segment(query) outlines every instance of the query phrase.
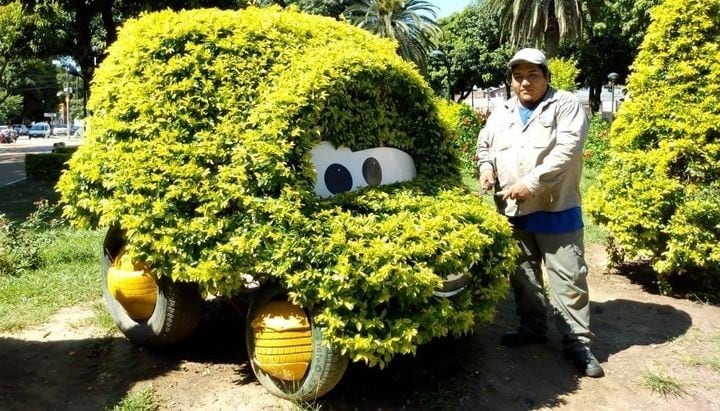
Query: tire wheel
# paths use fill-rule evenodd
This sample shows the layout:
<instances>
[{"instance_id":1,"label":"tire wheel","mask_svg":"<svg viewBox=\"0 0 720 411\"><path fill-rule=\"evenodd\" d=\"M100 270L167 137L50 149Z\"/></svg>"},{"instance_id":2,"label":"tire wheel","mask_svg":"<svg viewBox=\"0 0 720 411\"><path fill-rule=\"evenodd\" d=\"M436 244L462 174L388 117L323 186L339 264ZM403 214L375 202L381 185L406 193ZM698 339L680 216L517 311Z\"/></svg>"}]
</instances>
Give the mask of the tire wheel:
<instances>
[{"instance_id":1,"label":"tire wheel","mask_svg":"<svg viewBox=\"0 0 720 411\"><path fill-rule=\"evenodd\" d=\"M246 326L246 344L249 360L253 371L257 379L270 393L279 397L293 401L312 401L328 392L337 385L346 371L348 364L348 358L342 355L339 349L327 346L322 340L321 329L315 326L311 315L296 306L292 306L304 313L308 321L310 335L307 340L310 344L309 365L304 373L299 379L278 378L265 371L257 357L263 357L262 347L256 347L256 331L253 327L253 322L259 318L258 314L268 310L268 304L281 301L287 302L285 292L278 287L272 286L264 286L253 299L249 308ZM278 348L278 352L292 352L284 356L291 361L297 360L297 353L292 353L296 347L286 347ZM297 337L301 332L294 330L287 332L290 338Z\"/></svg>"},{"instance_id":2,"label":"tire wheel","mask_svg":"<svg viewBox=\"0 0 720 411\"><path fill-rule=\"evenodd\" d=\"M108 286L108 272L124 245L124 240L122 231L118 229L110 229L105 238L101 272L104 297L112 318L123 334L134 343L147 346L162 346L174 343L188 336L195 330L200 318L202 303L197 285L192 283L174 282L166 277L162 277L157 280L157 295L154 310L147 320L133 320L120 302L114 298Z\"/></svg>"}]
</instances>

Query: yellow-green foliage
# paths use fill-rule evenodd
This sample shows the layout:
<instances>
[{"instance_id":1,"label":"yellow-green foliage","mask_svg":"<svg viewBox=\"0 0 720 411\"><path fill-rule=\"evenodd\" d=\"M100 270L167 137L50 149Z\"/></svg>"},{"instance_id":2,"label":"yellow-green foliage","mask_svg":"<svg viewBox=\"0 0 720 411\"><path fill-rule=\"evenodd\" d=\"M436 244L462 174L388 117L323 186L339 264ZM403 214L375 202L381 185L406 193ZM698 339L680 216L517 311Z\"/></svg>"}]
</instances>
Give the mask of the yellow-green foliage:
<instances>
[{"instance_id":1,"label":"yellow-green foliage","mask_svg":"<svg viewBox=\"0 0 720 411\"><path fill-rule=\"evenodd\" d=\"M607 163L609 152L609 130L610 126L608 122L603 119L600 113L595 113L590 119L588 134L584 145L583 158L584 167L594 170L598 170Z\"/></svg>"},{"instance_id":2,"label":"yellow-green foliage","mask_svg":"<svg viewBox=\"0 0 720 411\"><path fill-rule=\"evenodd\" d=\"M271 9L250 8L242 11L199 10L150 14L126 23L95 76L87 138L59 182L66 213L76 224L117 225L126 230L132 257L149 263L158 274L196 283L219 295L234 295L245 290L244 274L263 282L276 281L288 289L292 298L315 313L315 321L325 328L325 339L338 345L354 359L382 365L398 353L408 353L432 337L469 332L476 322L490 321L507 287L503 277L512 267L514 253L508 223L461 187L456 150L448 130L439 119L432 92L416 71L395 54L395 45L349 25L327 18ZM315 173L309 150L323 139L355 150L383 146L398 147L413 156L418 176L413 182L360 190L321 200L314 192ZM433 296L441 274L469 272L472 282L461 294L445 299Z\"/></svg>"},{"instance_id":3,"label":"yellow-green foliage","mask_svg":"<svg viewBox=\"0 0 720 411\"><path fill-rule=\"evenodd\" d=\"M575 91L577 88L576 80L579 73L579 70L575 61L571 59L553 58L548 60L548 67L552 75L551 80L552 85L557 89L569 91Z\"/></svg>"},{"instance_id":4,"label":"yellow-green foliage","mask_svg":"<svg viewBox=\"0 0 720 411\"><path fill-rule=\"evenodd\" d=\"M621 258L650 257L663 282L672 274L681 274L685 279L707 284L717 282L720 271L720 108L720 86L720 0L669 0L652 10L653 22L649 28L629 81L630 99L624 102L612 127L610 160L598 178L598 183L588 196L588 207L594 219L609 228L617 256Z\"/></svg>"},{"instance_id":5,"label":"yellow-green foliage","mask_svg":"<svg viewBox=\"0 0 720 411\"><path fill-rule=\"evenodd\" d=\"M456 147L459 151L460 164L463 172L473 176L477 173L476 152L477 137L480 130L485 124L487 118L486 114L477 112L471 107L463 103L457 103L444 99L438 99L436 101L441 119L451 131L451 137Z\"/></svg>"}]
</instances>

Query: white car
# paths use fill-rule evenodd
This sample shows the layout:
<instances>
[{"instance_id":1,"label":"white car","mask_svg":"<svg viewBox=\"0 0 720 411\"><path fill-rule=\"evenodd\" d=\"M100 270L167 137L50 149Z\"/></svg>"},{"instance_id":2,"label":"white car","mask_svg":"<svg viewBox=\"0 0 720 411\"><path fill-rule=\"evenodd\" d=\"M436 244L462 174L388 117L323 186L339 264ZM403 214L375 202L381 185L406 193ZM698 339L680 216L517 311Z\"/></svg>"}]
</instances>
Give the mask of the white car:
<instances>
[{"instance_id":1,"label":"white car","mask_svg":"<svg viewBox=\"0 0 720 411\"><path fill-rule=\"evenodd\" d=\"M28 131L28 139L37 138L46 138L50 136L52 132L51 126L46 122L38 122L40 123L35 123L31 125L30 129Z\"/></svg>"},{"instance_id":2,"label":"white car","mask_svg":"<svg viewBox=\"0 0 720 411\"><path fill-rule=\"evenodd\" d=\"M16 124L12 126L12 127L16 135L27 135L28 133L28 128L26 125L22 124Z\"/></svg>"},{"instance_id":3,"label":"white car","mask_svg":"<svg viewBox=\"0 0 720 411\"><path fill-rule=\"evenodd\" d=\"M68 130L66 125L60 124L61 125L57 125L52 128L52 134L53 136L66 137L68 136Z\"/></svg>"}]
</instances>

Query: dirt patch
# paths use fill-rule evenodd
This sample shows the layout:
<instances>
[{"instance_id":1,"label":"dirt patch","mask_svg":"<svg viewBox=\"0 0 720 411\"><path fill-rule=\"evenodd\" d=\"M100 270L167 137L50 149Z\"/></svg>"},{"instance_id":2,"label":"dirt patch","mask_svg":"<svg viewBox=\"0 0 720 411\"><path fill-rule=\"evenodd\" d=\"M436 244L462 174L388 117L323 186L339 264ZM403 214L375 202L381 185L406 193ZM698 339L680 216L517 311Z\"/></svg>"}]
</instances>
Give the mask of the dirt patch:
<instances>
[{"instance_id":1,"label":"dirt patch","mask_svg":"<svg viewBox=\"0 0 720 411\"><path fill-rule=\"evenodd\" d=\"M548 345L511 349L497 345L500 334L515 325L514 305L511 296L501 304L496 322L478 327L473 335L439 340L420 348L416 356L399 357L383 370L352 363L339 386L308 408L342 410L459 409L611 409L720 410L720 307L651 294L618 273L605 272L605 253L601 246L589 246L587 255L591 270L592 327L598 336L594 351L606 370L606 377L599 379L581 378L562 356L559 334L552 334ZM199 329L188 341L162 350L151 350L133 345L119 334L108 335L84 324L93 311L83 306L62 310L43 325L17 333L0 333L0 410L62 409L96 410L111 406L131 391L152 387L166 410L238 410L291 409L297 406L269 395L252 376L243 342L243 321L233 308L213 303ZM643 385L643 374L675 379L680 388L677 394L660 395Z\"/></svg>"}]
</instances>

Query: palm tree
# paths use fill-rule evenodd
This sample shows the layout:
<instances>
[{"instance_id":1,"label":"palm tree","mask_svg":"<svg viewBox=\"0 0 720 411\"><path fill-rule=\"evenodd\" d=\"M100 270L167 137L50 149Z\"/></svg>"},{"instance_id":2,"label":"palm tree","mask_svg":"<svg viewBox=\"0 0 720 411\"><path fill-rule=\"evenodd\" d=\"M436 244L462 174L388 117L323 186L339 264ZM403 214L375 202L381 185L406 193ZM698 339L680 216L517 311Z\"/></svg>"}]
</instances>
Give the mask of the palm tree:
<instances>
[{"instance_id":1,"label":"palm tree","mask_svg":"<svg viewBox=\"0 0 720 411\"><path fill-rule=\"evenodd\" d=\"M544 46L547 57L553 57L557 55L560 39L566 36L580 38L583 28L583 13L581 0L487 0L487 6L492 10L498 13L504 31L510 33L510 42L514 45L533 43Z\"/></svg>"},{"instance_id":2,"label":"palm tree","mask_svg":"<svg viewBox=\"0 0 720 411\"><path fill-rule=\"evenodd\" d=\"M430 53L437 48L438 40L442 30L435 20L437 8L428 1L420 0L360 0L346 9L344 15L352 24L365 29L377 35L395 40L398 45L398 54L405 59L416 63L419 68L424 71L426 60Z\"/></svg>"}]
</instances>

